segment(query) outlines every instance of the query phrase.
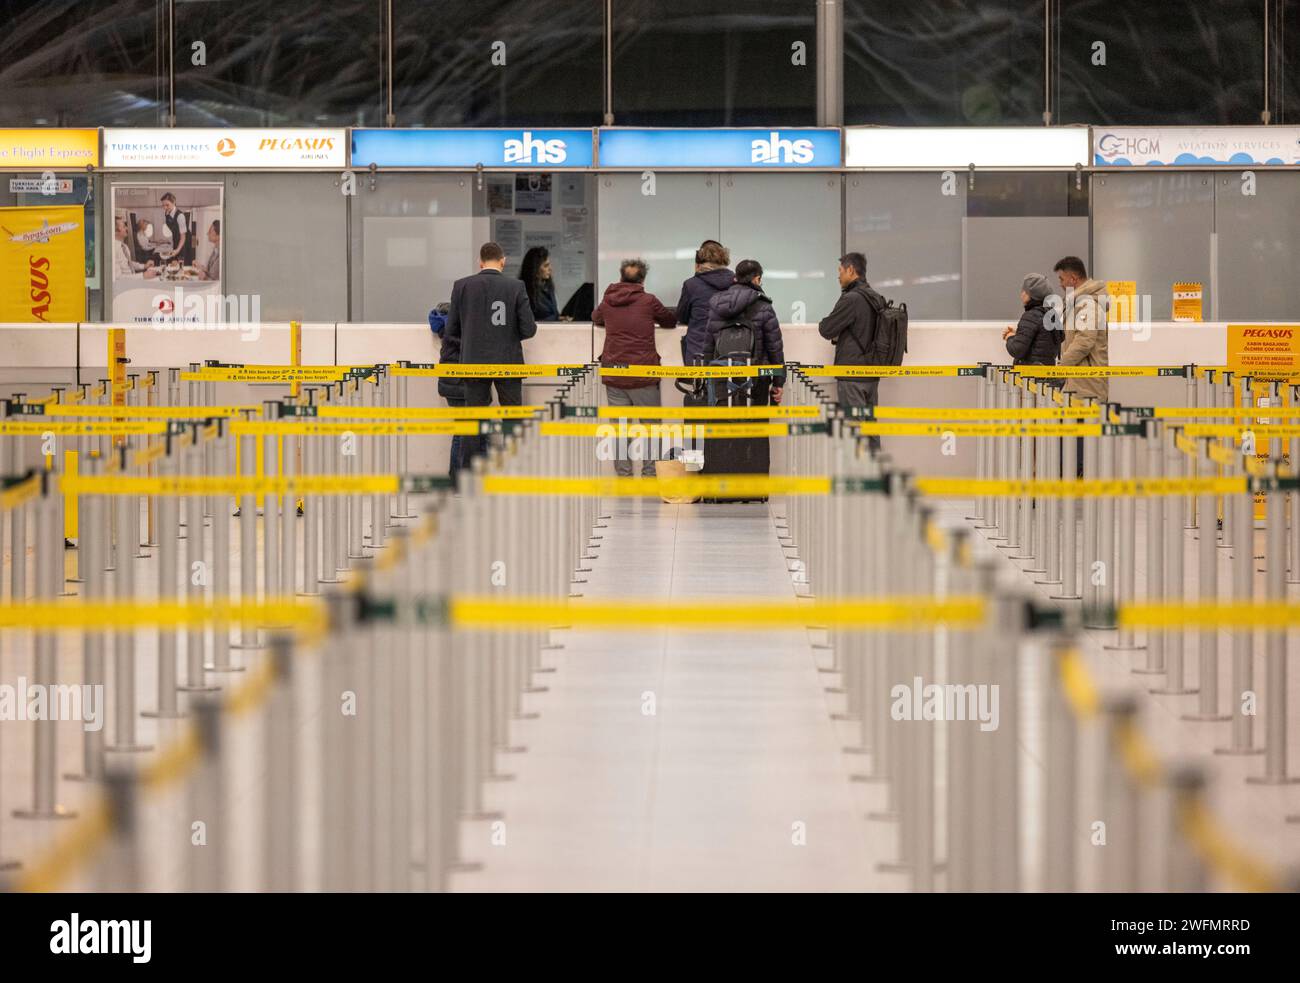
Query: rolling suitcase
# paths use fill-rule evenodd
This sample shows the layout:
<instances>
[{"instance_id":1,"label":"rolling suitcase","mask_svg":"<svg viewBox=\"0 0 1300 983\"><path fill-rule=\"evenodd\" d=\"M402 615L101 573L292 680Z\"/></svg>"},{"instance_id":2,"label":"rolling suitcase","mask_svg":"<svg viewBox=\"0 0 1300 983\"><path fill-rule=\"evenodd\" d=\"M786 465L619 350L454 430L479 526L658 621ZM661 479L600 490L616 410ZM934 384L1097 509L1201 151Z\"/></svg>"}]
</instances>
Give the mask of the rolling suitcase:
<instances>
[{"instance_id":1,"label":"rolling suitcase","mask_svg":"<svg viewBox=\"0 0 1300 983\"><path fill-rule=\"evenodd\" d=\"M701 473L705 475L738 474L767 476L770 471L770 446L768 437L750 438L705 438L704 443L704 464ZM713 384L705 389L709 396L709 404L731 406L768 405L769 379L710 379ZM758 496L748 499L722 499L727 502L745 501L766 502L767 496ZM720 423L742 423L754 421L739 419L710 421ZM705 502L720 501L705 498Z\"/></svg>"}]
</instances>

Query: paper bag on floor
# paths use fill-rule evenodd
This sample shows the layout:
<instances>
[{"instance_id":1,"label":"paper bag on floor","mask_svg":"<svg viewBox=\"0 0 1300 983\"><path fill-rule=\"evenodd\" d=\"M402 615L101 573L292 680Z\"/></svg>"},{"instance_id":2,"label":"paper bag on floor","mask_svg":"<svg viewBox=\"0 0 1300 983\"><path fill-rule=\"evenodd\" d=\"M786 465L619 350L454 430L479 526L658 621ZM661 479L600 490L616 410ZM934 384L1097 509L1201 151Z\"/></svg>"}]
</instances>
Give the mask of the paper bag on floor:
<instances>
[{"instance_id":1,"label":"paper bag on floor","mask_svg":"<svg viewBox=\"0 0 1300 983\"><path fill-rule=\"evenodd\" d=\"M684 464L677 460L657 460L655 464L656 478L663 479L683 478L688 475ZM670 504L690 504L695 502L697 498L690 496L673 496L661 495L663 502Z\"/></svg>"}]
</instances>

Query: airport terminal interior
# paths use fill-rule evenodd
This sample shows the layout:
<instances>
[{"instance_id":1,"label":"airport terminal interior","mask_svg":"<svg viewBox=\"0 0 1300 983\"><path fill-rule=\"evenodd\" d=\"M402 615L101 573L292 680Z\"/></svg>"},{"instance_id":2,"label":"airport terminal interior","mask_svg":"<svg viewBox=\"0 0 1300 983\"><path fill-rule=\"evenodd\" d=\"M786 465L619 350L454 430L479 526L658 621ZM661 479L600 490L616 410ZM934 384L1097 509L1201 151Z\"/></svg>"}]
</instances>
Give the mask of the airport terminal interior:
<instances>
[{"instance_id":1,"label":"airport terminal interior","mask_svg":"<svg viewBox=\"0 0 1300 983\"><path fill-rule=\"evenodd\" d=\"M303 0L0 1L0 890L16 894L284 892L1286 893L1300 884L1300 0L1170 3L1145 0L530 0Z\"/></svg>"}]
</instances>

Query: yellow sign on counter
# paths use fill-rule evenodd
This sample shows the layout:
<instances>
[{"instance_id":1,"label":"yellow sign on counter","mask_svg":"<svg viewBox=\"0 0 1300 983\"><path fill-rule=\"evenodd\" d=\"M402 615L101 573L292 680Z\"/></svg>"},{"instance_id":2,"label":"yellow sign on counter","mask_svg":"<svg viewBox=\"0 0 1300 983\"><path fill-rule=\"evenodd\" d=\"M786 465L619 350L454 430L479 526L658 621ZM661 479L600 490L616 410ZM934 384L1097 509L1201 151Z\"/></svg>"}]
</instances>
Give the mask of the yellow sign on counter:
<instances>
[{"instance_id":1,"label":"yellow sign on counter","mask_svg":"<svg viewBox=\"0 0 1300 983\"><path fill-rule=\"evenodd\" d=\"M80 205L0 208L0 322L78 322L86 317L85 280L84 210Z\"/></svg>"},{"instance_id":2,"label":"yellow sign on counter","mask_svg":"<svg viewBox=\"0 0 1300 983\"><path fill-rule=\"evenodd\" d=\"M1173 297L1172 312L1174 321L1199 322L1203 320L1203 284L1198 282L1178 282L1173 285Z\"/></svg>"},{"instance_id":3,"label":"yellow sign on counter","mask_svg":"<svg viewBox=\"0 0 1300 983\"><path fill-rule=\"evenodd\" d=\"M1109 300L1108 319L1109 323L1132 323L1138 319L1136 281L1107 281L1106 287Z\"/></svg>"},{"instance_id":4,"label":"yellow sign on counter","mask_svg":"<svg viewBox=\"0 0 1300 983\"><path fill-rule=\"evenodd\" d=\"M82 170L88 166L98 167L100 162L99 145L99 133L97 129L35 128L0 128L0 169L40 170L45 169Z\"/></svg>"}]
</instances>

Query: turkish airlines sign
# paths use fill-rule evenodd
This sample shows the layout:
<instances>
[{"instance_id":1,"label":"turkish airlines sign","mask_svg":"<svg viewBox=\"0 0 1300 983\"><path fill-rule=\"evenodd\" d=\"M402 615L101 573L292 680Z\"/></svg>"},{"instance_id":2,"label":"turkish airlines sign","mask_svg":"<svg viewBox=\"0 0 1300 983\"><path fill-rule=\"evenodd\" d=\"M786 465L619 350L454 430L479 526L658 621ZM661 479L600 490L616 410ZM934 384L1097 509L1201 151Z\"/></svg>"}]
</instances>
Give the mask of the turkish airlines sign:
<instances>
[{"instance_id":1,"label":"turkish airlines sign","mask_svg":"<svg viewBox=\"0 0 1300 983\"><path fill-rule=\"evenodd\" d=\"M216 169L342 169L346 164L347 141L344 129L272 128L243 129L237 128L178 128L174 129L104 129L104 167L109 168Z\"/></svg>"}]
</instances>

